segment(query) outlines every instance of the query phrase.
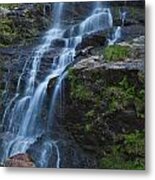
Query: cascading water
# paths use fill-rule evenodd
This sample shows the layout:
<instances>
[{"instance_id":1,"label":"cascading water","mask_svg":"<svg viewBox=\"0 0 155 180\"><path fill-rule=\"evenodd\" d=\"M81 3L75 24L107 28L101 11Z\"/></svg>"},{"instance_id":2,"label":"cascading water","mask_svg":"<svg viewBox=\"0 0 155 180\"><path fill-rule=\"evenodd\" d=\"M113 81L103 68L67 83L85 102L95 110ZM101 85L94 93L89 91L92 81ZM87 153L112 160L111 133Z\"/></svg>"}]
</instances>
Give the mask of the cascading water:
<instances>
[{"instance_id":1,"label":"cascading water","mask_svg":"<svg viewBox=\"0 0 155 180\"><path fill-rule=\"evenodd\" d=\"M19 91L20 82L21 78L22 75L25 70L26 65L24 66L23 71L18 81L16 93L8 105L4 113L3 120L3 124L5 124L5 121L9 120L8 126L6 130L6 131L10 131L14 133L16 135L10 140L9 144L4 142L4 146L5 152L3 153L3 157L1 157L2 161L8 157L18 153L24 153L32 143L34 143L37 137L41 135L42 131L38 128L36 128L36 123L38 123L37 119L39 118L39 112L40 114L42 104L45 97L47 84L48 84L48 78L36 88L35 85L36 76L40 66L40 62L45 52L49 50L51 43L53 40L61 37L63 31L57 28L55 28L59 25L57 23L60 22L63 3L56 3L57 9L58 7L59 12L54 14L54 15L57 20L57 22L49 31L45 33L45 35L42 40L43 43L36 48L35 47L34 53L32 59L32 67L30 71L30 76L27 81L24 96L20 98L17 98L20 96ZM17 126L18 122L20 122L21 123ZM10 115L6 116L8 112L9 114ZM12 106L13 102L14 104L12 108ZM38 130L37 132L35 131Z\"/></svg>"},{"instance_id":2,"label":"cascading water","mask_svg":"<svg viewBox=\"0 0 155 180\"><path fill-rule=\"evenodd\" d=\"M19 78L16 93L6 109L3 118L3 122L4 126L6 121L9 124L5 131L9 131L13 134L9 140L4 139L3 143L3 147L4 151L0 159L3 162L6 158L19 153L25 153L32 144L41 136L43 132L50 131L42 127L41 122L41 112L46 96L48 84L51 79L56 79L56 82L54 86L52 91L52 95L47 123L50 124L55 120L55 112L56 104L59 103L61 107L61 102L63 97L62 93L63 85L63 81L67 74L67 68L74 60L77 45L81 43L83 36L90 33L111 28L113 25L113 19L109 8L100 8L99 10L98 3L95 7L92 14L79 24L71 27L70 26L68 38L65 34L66 30L67 29L63 29L61 20L62 14L65 10L65 3L55 3L53 11L54 15L53 27L45 33L45 35L42 39L42 44L36 47L33 54L32 59L32 65L29 76L27 79L24 95L21 95L19 91L21 78L26 69L27 63L24 67L21 75ZM46 75L43 81L36 87L36 80L37 74L40 68L41 60L45 53L49 51L51 43L57 39L62 39L65 43L65 47L61 51L58 57L55 57L52 63L50 73ZM38 166L43 167L48 167L48 160L52 155L53 150L55 151L57 158L55 163L55 167L60 168L60 153L58 145L56 140L48 140L43 142L40 148L40 155L38 161ZM78 30L75 34L75 28L78 27ZM60 102L57 101L61 98Z\"/></svg>"},{"instance_id":3,"label":"cascading water","mask_svg":"<svg viewBox=\"0 0 155 180\"><path fill-rule=\"evenodd\" d=\"M121 26L117 26L114 31L112 35L112 38L110 39L108 39L108 44L111 45L115 44L118 40L120 40L122 32L122 28L124 25L127 13L126 11L120 10L120 14Z\"/></svg>"},{"instance_id":4,"label":"cascading water","mask_svg":"<svg viewBox=\"0 0 155 180\"><path fill-rule=\"evenodd\" d=\"M115 30L113 34L112 35L112 39L108 39L108 44L111 45L115 44L121 37L121 28L119 25Z\"/></svg>"},{"instance_id":5,"label":"cascading water","mask_svg":"<svg viewBox=\"0 0 155 180\"><path fill-rule=\"evenodd\" d=\"M124 26L125 21L127 14L127 12L122 9L122 11L120 8L120 19L123 27Z\"/></svg>"}]
</instances>

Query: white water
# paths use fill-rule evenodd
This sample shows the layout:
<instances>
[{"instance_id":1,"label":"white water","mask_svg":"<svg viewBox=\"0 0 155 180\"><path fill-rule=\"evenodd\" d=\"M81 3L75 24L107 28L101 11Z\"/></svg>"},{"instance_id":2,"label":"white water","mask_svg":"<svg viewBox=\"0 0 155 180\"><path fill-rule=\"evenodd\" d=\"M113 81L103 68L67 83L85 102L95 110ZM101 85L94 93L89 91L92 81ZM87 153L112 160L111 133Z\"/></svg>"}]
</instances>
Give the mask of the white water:
<instances>
[{"instance_id":1,"label":"white water","mask_svg":"<svg viewBox=\"0 0 155 180\"><path fill-rule=\"evenodd\" d=\"M120 19L122 23L122 26L124 26L125 20L126 19L127 13L126 11L121 11L120 9Z\"/></svg>"},{"instance_id":2,"label":"white water","mask_svg":"<svg viewBox=\"0 0 155 180\"><path fill-rule=\"evenodd\" d=\"M108 39L108 44L111 45L115 44L121 37L121 28L119 25L115 30L113 34L112 35L112 39Z\"/></svg>"},{"instance_id":3,"label":"white water","mask_svg":"<svg viewBox=\"0 0 155 180\"><path fill-rule=\"evenodd\" d=\"M60 29L61 25L61 17L63 13L63 9L64 3L62 2L58 3L55 3L54 6L53 14L54 18L54 27L58 29Z\"/></svg>"},{"instance_id":4,"label":"white water","mask_svg":"<svg viewBox=\"0 0 155 180\"><path fill-rule=\"evenodd\" d=\"M10 141L4 144L5 153L3 154L2 161L8 157L20 153L25 153L32 143L33 144L37 138L41 136L46 129L39 127L41 115L40 117L41 112L46 96L47 87L50 80L57 78L53 91L48 119L48 124L52 124L55 119L55 108L57 103L57 99L62 97L62 83L67 74L67 68L74 60L76 46L81 42L84 35L101 30L104 30L113 27L113 21L111 13L109 8L103 8L99 9L99 4L96 4L96 7L91 15L78 25L79 29L77 35L72 36L74 31L74 25L70 30L70 36L66 38L63 37L65 31L62 27L61 17L63 16L63 12L65 9L65 3L54 3L54 25L50 30L46 32L44 37L42 39L42 44L36 47L33 54L32 61L32 65L29 77L27 81L24 95L20 98L17 98L21 95L19 93L21 77L25 71L26 65L24 66L22 74L19 78L17 87L17 91L14 97L6 109L3 119L5 124L6 114L10 112L9 120L8 131L12 131L15 135ZM37 74L40 68L41 60L45 53L49 51L51 43L56 39L62 39L66 41L65 48L63 48L59 57L54 58L53 62L51 65L51 71L40 84L36 87L35 83L36 81ZM61 165L61 160L59 148L55 141L46 141L42 144L42 148L40 150L40 158L39 162L41 167L48 167L48 160L52 153L54 147L57 155L56 167L59 168ZM12 107L13 103L15 105Z\"/></svg>"},{"instance_id":5,"label":"white water","mask_svg":"<svg viewBox=\"0 0 155 180\"><path fill-rule=\"evenodd\" d=\"M120 14L121 26L117 26L114 31L112 35L112 38L110 39L108 39L108 44L110 45L114 45L119 39L120 41L120 39L122 35L122 28L124 25L125 20L126 18L127 12L126 11L122 11L122 13L120 10Z\"/></svg>"}]
</instances>

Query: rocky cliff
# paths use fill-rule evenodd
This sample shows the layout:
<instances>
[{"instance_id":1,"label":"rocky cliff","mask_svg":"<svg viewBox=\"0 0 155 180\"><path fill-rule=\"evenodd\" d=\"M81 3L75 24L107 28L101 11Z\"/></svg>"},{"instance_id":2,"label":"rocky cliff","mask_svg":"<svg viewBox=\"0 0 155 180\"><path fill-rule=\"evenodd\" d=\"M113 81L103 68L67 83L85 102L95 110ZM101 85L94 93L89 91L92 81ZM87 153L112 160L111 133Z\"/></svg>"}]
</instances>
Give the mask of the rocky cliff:
<instances>
[{"instance_id":1,"label":"rocky cliff","mask_svg":"<svg viewBox=\"0 0 155 180\"><path fill-rule=\"evenodd\" d=\"M51 126L52 130L38 138L37 142L32 145L27 152L30 155L24 154L20 154L7 159L5 165L8 166L36 167L40 165L37 159L40 153L35 149L39 149L41 143L48 139L56 137L60 139L59 146L62 155L61 166L71 168L88 168L145 169L145 150L144 146L145 132L145 78L144 74L145 44L145 18L144 3L138 1L136 2L105 2L106 6L110 6L114 18L113 27L107 31L101 31L85 36L76 49L75 61L68 70L68 75L65 79L64 89L65 101L63 102L64 110L62 114L57 113L56 121ZM33 53L33 49L38 43L42 34L52 24L53 18L51 14L52 6L48 4L26 4L0 5L0 133L2 138L5 127L1 127L2 117L10 99L12 98L16 90L18 80L26 61L27 65L22 77L19 91L24 92L24 88L25 79L28 75L32 61L29 55ZM91 3L84 4L78 2L75 7L74 3L69 3L66 9L66 13L63 20L66 27L70 26L84 19L92 7ZM54 58L64 46L64 41L58 39L51 46L51 50L43 55L36 83L37 84L44 78L43 74L48 72ZM47 93L47 97L42 116L42 121L46 124L51 96L53 88L56 79L51 79L48 84ZM109 46L108 41L112 36L114 31L118 26L121 26L121 36L115 44ZM120 17L120 9L127 13L123 26ZM51 167L55 164L56 158L51 157L48 162ZM66 36L67 38L69 30L66 29ZM55 147L54 154L56 157L57 153Z\"/></svg>"}]
</instances>

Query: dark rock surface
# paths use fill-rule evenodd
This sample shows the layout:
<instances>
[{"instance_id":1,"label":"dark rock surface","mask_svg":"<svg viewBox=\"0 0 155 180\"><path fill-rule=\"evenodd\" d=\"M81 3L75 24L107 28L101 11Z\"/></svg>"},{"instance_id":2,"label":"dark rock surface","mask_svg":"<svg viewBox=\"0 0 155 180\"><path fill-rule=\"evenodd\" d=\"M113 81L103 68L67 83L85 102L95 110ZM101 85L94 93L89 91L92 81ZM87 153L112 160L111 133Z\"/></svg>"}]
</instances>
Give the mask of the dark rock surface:
<instances>
[{"instance_id":1,"label":"dark rock surface","mask_svg":"<svg viewBox=\"0 0 155 180\"><path fill-rule=\"evenodd\" d=\"M141 102L138 106L134 98L129 100L133 93L139 95L140 92L144 90L144 82L141 78L144 72L144 37L140 37L132 40L132 43L119 43L122 45L127 45L131 47L134 55L130 58L123 61L105 63L99 56L91 56L83 58L70 69L70 73L68 79L66 79L67 86L66 87L66 94L68 93L66 100L65 116L63 122L62 122L67 130L71 133L75 140L85 152L94 156L98 159L97 162L112 150L113 145L118 143L121 146L116 139L127 134L133 133L135 131L143 131L145 126L144 117L138 115L139 108L144 114L144 100L137 96ZM126 85L129 91L129 93L124 89ZM133 51L139 52L137 57ZM122 100L122 93L126 95ZM126 96L127 102L123 101Z\"/></svg>"},{"instance_id":2,"label":"dark rock surface","mask_svg":"<svg viewBox=\"0 0 155 180\"><path fill-rule=\"evenodd\" d=\"M85 35L87 36L83 37L82 42L78 45L76 49L78 49L76 50L82 49L89 46L97 47L98 46L104 46L106 42L106 37L107 35L105 31L101 32L103 31L99 31L99 32L92 33L91 35Z\"/></svg>"}]
</instances>

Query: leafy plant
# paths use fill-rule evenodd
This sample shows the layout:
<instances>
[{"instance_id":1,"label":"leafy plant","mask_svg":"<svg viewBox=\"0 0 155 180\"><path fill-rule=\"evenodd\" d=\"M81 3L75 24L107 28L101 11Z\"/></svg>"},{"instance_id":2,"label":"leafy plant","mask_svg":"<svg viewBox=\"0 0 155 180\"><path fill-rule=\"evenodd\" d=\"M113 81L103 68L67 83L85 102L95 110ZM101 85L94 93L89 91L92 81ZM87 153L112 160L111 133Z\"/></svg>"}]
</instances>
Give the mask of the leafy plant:
<instances>
[{"instance_id":1,"label":"leafy plant","mask_svg":"<svg viewBox=\"0 0 155 180\"><path fill-rule=\"evenodd\" d=\"M114 112L118 110L122 110L126 108L129 104L133 104L135 107L137 115L137 117L144 118L145 97L145 93L144 89L138 90L136 88L134 84L130 83L130 82L127 77L128 76L124 76L122 80L118 83L118 85L109 86L105 89L103 91L102 99L103 97L106 101L108 106L107 107L107 112Z\"/></svg>"},{"instance_id":2,"label":"leafy plant","mask_svg":"<svg viewBox=\"0 0 155 180\"><path fill-rule=\"evenodd\" d=\"M129 57L130 57L130 48L128 46L112 45L111 46L107 46L104 50L104 53L103 53L105 61L107 62L114 61L120 61L124 60Z\"/></svg>"},{"instance_id":3,"label":"leafy plant","mask_svg":"<svg viewBox=\"0 0 155 180\"><path fill-rule=\"evenodd\" d=\"M141 170L145 169L145 152L144 141L145 143L144 136L144 132L142 131L138 131L128 134L122 135L124 139L123 143L121 144L117 144L112 146L112 148L111 152L106 155L100 161L100 168L111 169L128 169Z\"/></svg>"}]
</instances>

